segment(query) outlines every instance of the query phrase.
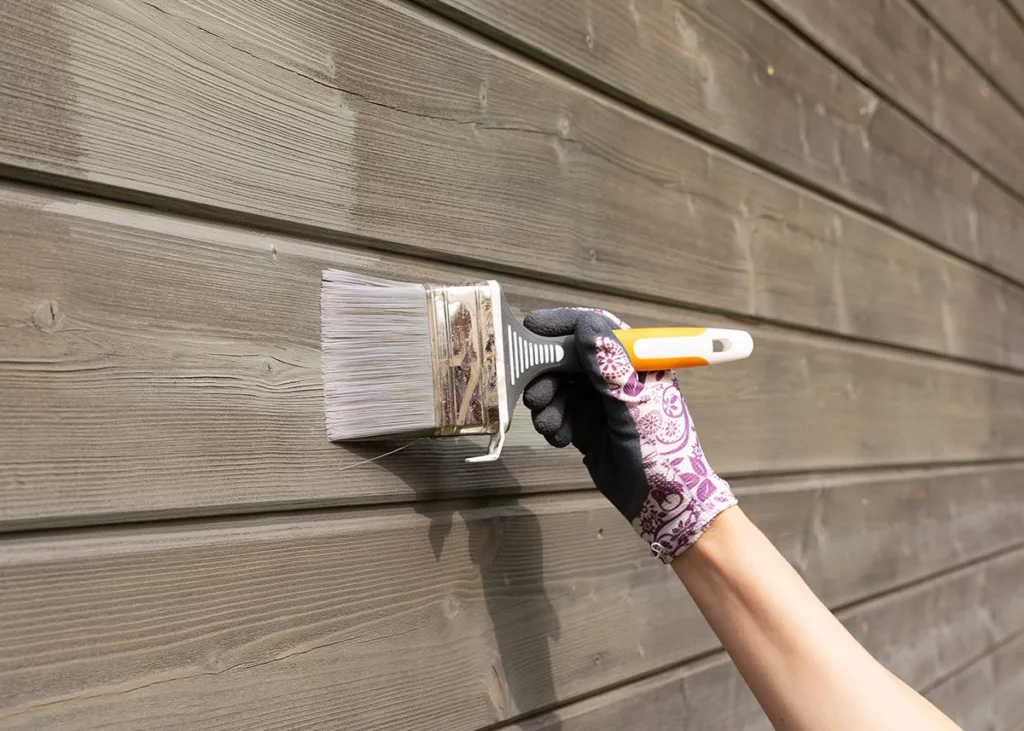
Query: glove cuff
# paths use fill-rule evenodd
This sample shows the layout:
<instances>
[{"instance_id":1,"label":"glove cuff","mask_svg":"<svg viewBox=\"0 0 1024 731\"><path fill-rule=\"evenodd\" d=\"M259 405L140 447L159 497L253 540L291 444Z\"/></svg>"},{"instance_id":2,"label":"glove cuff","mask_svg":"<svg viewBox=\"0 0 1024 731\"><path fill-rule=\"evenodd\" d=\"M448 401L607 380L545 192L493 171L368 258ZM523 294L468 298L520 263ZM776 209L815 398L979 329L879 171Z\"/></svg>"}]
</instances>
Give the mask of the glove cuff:
<instances>
[{"instance_id":1,"label":"glove cuff","mask_svg":"<svg viewBox=\"0 0 1024 731\"><path fill-rule=\"evenodd\" d=\"M737 504L737 500L728 488L728 484L721 480L723 488L710 500L701 502L693 498L688 506L659 528L655 534L644 530L642 517L649 507L645 504L645 510L632 523L635 529L651 546L652 554L664 563L669 564L700 538L719 514L728 508ZM655 496L649 496L647 502L656 501ZM653 505L653 510L660 513L659 506Z\"/></svg>"}]
</instances>

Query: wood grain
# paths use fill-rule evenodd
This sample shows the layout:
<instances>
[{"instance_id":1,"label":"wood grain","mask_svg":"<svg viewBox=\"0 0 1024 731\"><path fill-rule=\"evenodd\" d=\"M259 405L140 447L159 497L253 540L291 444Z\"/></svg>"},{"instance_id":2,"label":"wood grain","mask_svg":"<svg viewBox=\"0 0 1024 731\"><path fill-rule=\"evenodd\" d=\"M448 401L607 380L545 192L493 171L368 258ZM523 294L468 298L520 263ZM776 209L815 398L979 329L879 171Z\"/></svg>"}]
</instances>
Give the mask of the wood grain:
<instances>
[{"instance_id":1,"label":"wood grain","mask_svg":"<svg viewBox=\"0 0 1024 731\"><path fill-rule=\"evenodd\" d=\"M888 471L855 475L815 476L788 479L753 477L731 481L745 509L753 514L798 571L834 604L848 605L866 594L881 594L906 581L907 577L923 578L991 551L992 531L1004 547L1014 544L1024 523L1024 470L1014 465L998 467L946 468ZM851 522L859 527L860 533L848 529Z\"/></svg>"},{"instance_id":2,"label":"wood grain","mask_svg":"<svg viewBox=\"0 0 1024 731\"><path fill-rule=\"evenodd\" d=\"M714 638L672 573L649 557L631 529L601 496L538 497L484 508L453 504L268 518L248 518L30 535L2 540L0 595L0 728L182 728L293 728L304 724L348 728L476 728L575 697L715 648ZM918 684L952 671L964 653L978 653L1024 619L1015 593L1024 563L1021 549L847 610L843 616L875 652L880 646L894 669ZM919 541L910 522L902 534L850 513L834 517L836 538L883 543L887 555L915 549L927 563L949 548ZM789 554L793 546L756 499L747 501L750 513ZM844 590L860 596L878 586L853 570ZM990 550L999 548L996 531L984 530L977 537ZM924 616L930 623L908 631L912 618ZM846 567L833 561L827 573L842 574ZM819 592L821 574L805 574Z\"/></svg>"},{"instance_id":3,"label":"wood grain","mask_svg":"<svg viewBox=\"0 0 1024 731\"><path fill-rule=\"evenodd\" d=\"M1024 552L1016 551L849 609L840 615L847 628L878 660L913 687L924 688L933 686L964 665L967 659L980 656L1024 630L1024 604L1021 600L1021 583L1024 578ZM894 604L900 608L897 612L889 607Z\"/></svg>"},{"instance_id":4,"label":"wood grain","mask_svg":"<svg viewBox=\"0 0 1024 731\"><path fill-rule=\"evenodd\" d=\"M772 731L772 726L732 662L722 653L653 676L566 706L507 727L519 731L621 731L625 729L641 728L650 731Z\"/></svg>"},{"instance_id":5,"label":"wood grain","mask_svg":"<svg viewBox=\"0 0 1024 731\"><path fill-rule=\"evenodd\" d=\"M502 466L464 468L460 460L484 447L473 440L425 441L381 462L359 464L397 445L331 445L324 434L319 347L320 269L333 266L414 281L465 281L485 278L487 273L426 263L68 197L6 187L0 199L0 241L5 265L0 271L0 489L0 523L9 528L538 490L590 486L577 454L552 450L531 430L526 412L516 414ZM681 374L682 384L707 450L723 475L1024 457L1024 377L761 326L750 326L757 343L754 358L725 368ZM505 290L518 311L576 302L605 307L636 324L738 324L677 309L504 277Z\"/></svg>"},{"instance_id":6,"label":"wood grain","mask_svg":"<svg viewBox=\"0 0 1024 731\"><path fill-rule=\"evenodd\" d=\"M973 0L969 2L957 2L953 0L916 0L917 5L924 10L928 17L950 36L1018 108L1024 107L1024 26L1004 0Z\"/></svg>"},{"instance_id":7,"label":"wood grain","mask_svg":"<svg viewBox=\"0 0 1024 731\"><path fill-rule=\"evenodd\" d=\"M840 0L761 0L782 14L846 65L881 90L920 121L1020 195L1024 192L1024 118L927 20L908 0L895 0L891 2L851 3Z\"/></svg>"},{"instance_id":8,"label":"wood grain","mask_svg":"<svg viewBox=\"0 0 1024 731\"><path fill-rule=\"evenodd\" d=\"M1024 0L1007 0L1007 5L1011 10L1020 20L1020 22L1024 23Z\"/></svg>"},{"instance_id":9,"label":"wood grain","mask_svg":"<svg viewBox=\"0 0 1024 731\"><path fill-rule=\"evenodd\" d=\"M1024 256L1013 242L1019 239L1024 213L1022 202L978 175L975 168L849 74L756 6L737 0L639 0L629 3L606 0L418 0L424 4L547 62L684 128L695 129L858 206L863 207L949 249L1024 281Z\"/></svg>"},{"instance_id":10,"label":"wood grain","mask_svg":"<svg viewBox=\"0 0 1024 731\"><path fill-rule=\"evenodd\" d=\"M60 174L62 183L101 188L105 195L133 198L291 229L459 262L671 302L714 308L1004 365L1020 364L1005 348L1006 332L1016 338L1024 328L1005 329L1003 300L1020 300L1022 290L751 166L487 43L423 11L374 0L269 3L256 10L239 0L196 4L176 0L108 2L16 1L0 9L11 39L0 59L0 161L12 172ZM969 196L967 177L954 171L935 180L959 180L957 192L925 214L939 221L956 200L975 200L977 237L960 221L954 238L975 244L1024 232L1024 216L977 188ZM983 328L935 316L943 302L954 313L967 306L987 323ZM879 317L876 302L882 297L898 304ZM1010 247L1019 261L1024 281L1024 253Z\"/></svg>"},{"instance_id":11,"label":"wood grain","mask_svg":"<svg viewBox=\"0 0 1024 731\"><path fill-rule=\"evenodd\" d=\"M962 671L938 686L928 694L929 700L945 710L965 731L1017 731L1024 714L1024 634L1017 637L969 666Z\"/></svg>"},{"instance_id":12,"label":"wood grain","mask_svg":"<svg viewBox=\"0 0 1024 731\"><path fill-rule=\"evenodd\" d=\"M375 463L366 461L397 445L332 446L323 435L318 325L319 270L328 265L421 282L479 279L499 271L515 310L585 301L643 324L733 324L755 332L755 360L682 378L707 451L752 516L861 641L895 671L969 720L1018 718L1021 657L1024 504L1024 318L1024 289L957 258L965 257L1024 282L1023 204L759 10L736 2L632 4L634 15L595 1L579 51L580 4L515 6L516 23L565 17L552 36L520 40L555 58L568 40L586 74L660 109L679 127L713 128L719 140L956 253L954 257L723 152L417 8L387 1L17 0L0 5L0 172L235 222L218 224L19 185L0 186L0 531L57 527L0 538L0 728L480 728L554 706L713 651L717 643L682 589L599 495L579 490L590 483L575 454L548 449L518 413L503 462L479 469L460 464L480 442L420 443ZM715 656L561 709L530 724L546 728L646 727L753 728L762 722L731 667ZM926 123L1019 192L1023 180L1019 131L995 88L970 118L971 67L930 37L909 36L937 65ZM304 513L81 528L71 526L299 508ZM499 0L446 1L446 12L500 11ZM681 699L718 701L707 718ZM623 61L627 22L639 54ZM672 687L663 705L636 704ZM920 70L906 63L894 89Z\"/></svg>"},{"instance_id":13,"label":"wood grain","mask_svg":"<svg viewBox=\"0 0 1024 731\"><path fill-rule=\"evenodd\" d=\"M915 689L924 690L945 672L956 674L929 694L929 699L960 723L965 731L1011 731L1010 722L1020 719L1021 697L1019 692L1024 663L1024 642L1019 638L1000 647L1000 643L1024 629L1024 606L1018 601L1020 581L1024 576L1024 555L1018 552L978 566L954 572L864 606L842 611L838 617L878 659ZM688 731L769 731L772 727L731 661L724 655L717 655L630 684L511 726L522 731L616 731L626 728L666 731L684 728ZM999 648L963 672L956 672L965 655L988 652L994 645ZM989 611L998 617L994 625L987 624Z\"/></svg>"}]
</instances>

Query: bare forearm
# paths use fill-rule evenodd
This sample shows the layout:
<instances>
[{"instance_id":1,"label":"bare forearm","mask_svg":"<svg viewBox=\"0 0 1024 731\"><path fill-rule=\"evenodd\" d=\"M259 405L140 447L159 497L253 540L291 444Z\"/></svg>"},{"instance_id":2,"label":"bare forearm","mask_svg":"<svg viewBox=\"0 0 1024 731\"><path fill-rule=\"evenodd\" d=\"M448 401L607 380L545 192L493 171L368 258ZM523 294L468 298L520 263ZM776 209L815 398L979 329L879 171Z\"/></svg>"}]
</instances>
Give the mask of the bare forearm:
<instances>
[{"instance_id":1,"label":"bare forearm","mask_svg":"<svg viewBox=\"0 0 1024 731\"><path fill-rule=\"evenodd\" d=\"M790 731L861 731L865 729L902 731L907 728L954 731L956 725L872 658L818 600L797 573L737 507L723 512L705 534L671 564L711 625L776 729Z\"/></svg>"}]
</instances>

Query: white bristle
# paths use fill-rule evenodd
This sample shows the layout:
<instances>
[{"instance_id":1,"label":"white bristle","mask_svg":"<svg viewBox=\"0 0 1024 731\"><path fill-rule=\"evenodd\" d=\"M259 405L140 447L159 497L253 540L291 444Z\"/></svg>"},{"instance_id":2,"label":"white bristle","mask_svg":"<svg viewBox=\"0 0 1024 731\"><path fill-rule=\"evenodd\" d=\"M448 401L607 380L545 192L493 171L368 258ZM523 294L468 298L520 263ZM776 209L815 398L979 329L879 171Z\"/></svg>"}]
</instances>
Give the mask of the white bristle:
<instances>
[{"instance_id":1,"label":"white bristle","mask_svg":"<svg viewBox=\"0 0 1024 731\"><path fill-rule=\"evenodd\" d=\"M330 440L344 440L433 430L435 423L435 406L426 290L422 285L366 277L339 270L325 270L321 298L321 326L326 428Z\"/></svg>"}]
</instances>

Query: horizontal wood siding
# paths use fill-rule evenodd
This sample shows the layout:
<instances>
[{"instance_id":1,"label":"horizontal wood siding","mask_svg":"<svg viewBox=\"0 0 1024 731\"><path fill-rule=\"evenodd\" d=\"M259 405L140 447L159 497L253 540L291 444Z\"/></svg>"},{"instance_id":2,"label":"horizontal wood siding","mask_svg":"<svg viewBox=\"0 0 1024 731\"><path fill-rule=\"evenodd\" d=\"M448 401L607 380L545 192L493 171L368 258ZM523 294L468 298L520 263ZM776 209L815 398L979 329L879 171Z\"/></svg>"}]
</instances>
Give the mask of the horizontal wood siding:
<instances>
[{"instance_id":1,"label":"horizontal wood siding","mask_svg":"<svg viewBox=\"0 0 1024 731\"><path fill-rule=\"evenodd\" d=\"M1019 195L1024 194L1024 117L943 34L934 28L910 0L865 3L840 0L760 0L783 15L842 62L902 106L917 119Z\"/></svg>"},{"instance_id":2,"label":"horizontal wood siding","mask_svg":"<svg viewBox=\"0 0 1024 731\"><path fill-rule=\"evenodd\" d=\"M950 610L951 591L962 590L976 601L978 588L996 576L988 576L984 567L953 574L945 588L933 581L905 594L894 594L889 605L874 606L870 619L854 611L839 613L847 627L865 640L871 629L896 634L880 653L878 642L865 641L868 648L932 701L965 729L1012 731L1024 711L1020 691L1024 677L1024 638L1019 627L1008 641L1002 627L985 640L986 630L973 611ZM673 731L682 727L690 731L769 731L772 727L732 663L725 656L716 655L708 659L690 663L513 726L522 731L611 731L641 727L650 731ZM936 601L936 605L918 605L940 621L941 640L924 642L918 633L904 634L914 601ZM894 653L925 660L926 670L891 660ZM973 651L983 653L981 658L962 669L954 669L958 659ZM928 691L935 673L946 671L952 675ZM896 606L908 613L900 616L895 610Z\"/></svg>"},{"instance_id":3,"label":"horizontal wood siding","mask_svg":"<svg viewBox=\"0 0 1024 731\"><path fill-rule=\"evenodd\" d=\"M483 274L169 217L9 187L0 197L0 241L7 252L1 291L0 401L9 417L0 424L0 454L10 468L0 515L13 526L115 519L135 511L142 517L403 499L484 491L504 493L590 484L576 454L551 450L529 427L527 413L519 408L503 464L471 470L456 466L481 443L465 440L463 448L425 443L396 459L342 474L385 448L331 445L324 435L319 343L319 271L331 265L421 282L482 278ZM924 356L912 356L752 324L758 357L730 367L682 376L706 449L724 474L1024 458L1024 377ZM517 310L585 302L613 310L628 321L656 325L716 321L693 312L505 278L507 292ZM392 464L416 465L417 479L388 473ZM771 413L774 427L765 430L762 415Z\"/></svg>"},{"instance_id":4,"label":"horizontal wood siding","mask_svg":"<svg viewBox=\"0 0 1024 731\"><path fill-rule=\"evenodd\" d=\"M714 308L1020 368L1024 324L1003 322L1024 312L1020 289L628 110L418 12L384 2L313 3L269 5L266 18L226 2L200 6L161 0L160 9L148 3L59 5L52 12L6 13L16 40L0 79L6 125L0 125L0 160L29 171L67 174L86 187L104 184L179 200L165 205L213 207L221 215L244 215L364 243L653 299ZM76 150L49 143L50 155L36 154L40 138L74 140Z\"/></svg>"},{"instance_id":5,"label":"horizontal wood siding","mask_svg":"<svg viewBox=\"0 0 1024 731\"><path fill-rule=\"evenodd\" d=\"M948 712L955 722L965 729L985 729L989 731L1014 731L1020 729L1024 711L1024 633L1019 633L1013 639L992 652L987 654L938 686L928 694L930 700Z\"/></svg>"},{"instance_id":6,"label":"horizontal wood siding","mask_svg":"<svg viewBox=\"0 0 1024 731\"><path fill-rule=\"evenodd\" d=\"M1014 13L1009 4L1013 0L972 0L968 2L953 0L916 0L919 6L969 57L1018 109L1024 107L1024 24Z\"/></svg>"},{"instance_id":7,"label":"horizontal wood siding","mask_svg":"<svg viewBox=\"0 0 1024 731\"><path fill-rule=\"evenodd\" d=\"M10 0L0 3L0 466L0 729L438 729L767 731L767 721L683 588L596 490L576 451L550 449L518 408L500 463L468 467L463 459L486 449L477 438L340 445L325 438L319 337L320 272L329 266L407 281L459 282L498 277L515 313L564 304L607 308L634 325L714 325L749 329L757 345L749 361L679 374L709 459L731 483L741 505L862 644L970 731L1021 731L1024 610L1024 140L1021 0L889 0L716 0L301 0Z\"/></svg>"},{"instance_id":8,"label":"horizontal wood siding","mask_svg":"<svg viewBox=\"0 0 1024 731\"><path fill-rule=\"evenodd\" d=\"M1023 208L1020 200L978 174L978 169L925 131L897 107L889 103L755 5L741 0L643 0L631 3L606 0L420 0L425 4L499 39L508 39L525 50L682 127L694 128L855 205L862 207L949 249L1024 282L1024 253L1017 245Z\"/></svg>"},{"instance_id":9,"label":"horizontal wood siding","mask_svg":"<svg viewBox=\"0 0 1024 731\"><path fill-rule=\"evenodd\" d=\"M7 541L0 563L0 641L4 645L4 714L0 728L129 728L147 718L149 728L234 726L243 711L251 727L276 728L297 725L296 715L313 713L316 724L351 728L479 728L714 649L715 639L671 571L651 560L631 529L599 495L568 498L537 498L504 507L456 509L437 506L425 509L222 521L163 528L117 529ZM1024 550L1016 551L845 611L841 615L857 636L913 684L928 683L953 670L961 653L975 654L1024 625L1014 577L1024 570ZM784 548L793 549L759 510L753 499L750 512ZM865 533L865 524L834 525L836 539ZM867 587L849 581L845 591L863 592ZM806 575L820 592L818 575Z\"/></svg>"}]
</instances>

